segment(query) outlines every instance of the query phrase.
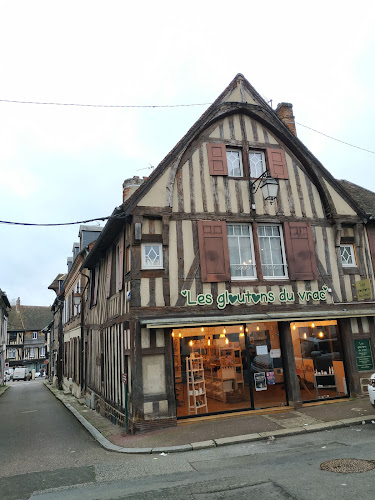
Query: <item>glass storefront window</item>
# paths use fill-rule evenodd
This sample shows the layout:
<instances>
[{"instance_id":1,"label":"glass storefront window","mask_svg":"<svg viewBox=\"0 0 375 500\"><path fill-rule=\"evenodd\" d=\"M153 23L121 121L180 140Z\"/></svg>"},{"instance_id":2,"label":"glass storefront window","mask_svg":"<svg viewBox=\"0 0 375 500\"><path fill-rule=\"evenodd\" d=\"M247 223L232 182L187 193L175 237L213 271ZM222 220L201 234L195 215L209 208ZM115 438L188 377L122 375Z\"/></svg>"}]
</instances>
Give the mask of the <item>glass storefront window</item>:
<instances>
[{"instance_id":1,"label":"glass storefront window","mask_svg":"<svg viewBox=\"0 0 375 500\"><path fill-rule=\"evenodd\" d=\"M347 389L343 359L338 329L337 322L333 320L321 321L297 322L291 324L291 332L293 343L297 374L300 385L301 395L302 401L331 398L343 396L347 394Z\"/></svg>"},{"instance_id":2,"label":"glass storefront window","mask_svg":"<svg viewBox=\"0 0 375 500\"><path fill-rule=\"evenodd\" d=\"M277 323L269 323L217 326L213 327L176 329L172 332L173 340L175 381L177 408L177 416L181 417L193 415L285 405L286 401L282 360L277 325Z\"/></svg>"}]
</instances>

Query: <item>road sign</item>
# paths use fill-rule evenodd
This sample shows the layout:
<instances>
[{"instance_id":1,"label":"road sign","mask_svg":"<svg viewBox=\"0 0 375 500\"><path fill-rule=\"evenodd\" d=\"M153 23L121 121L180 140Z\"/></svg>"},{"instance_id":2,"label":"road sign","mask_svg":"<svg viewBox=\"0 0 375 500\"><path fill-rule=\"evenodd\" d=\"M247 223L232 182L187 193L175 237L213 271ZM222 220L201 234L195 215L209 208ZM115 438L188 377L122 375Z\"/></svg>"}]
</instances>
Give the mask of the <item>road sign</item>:
<instances>
[{"instance_id":1,"label":"road sign","mask_svg":"<svg viewBox=\"0 0 375 500\"><path fill-rule=\"evenodd\" d=\"M48 364L48 360L44 360L44 364Z\"/></svg>"}]
</instances>

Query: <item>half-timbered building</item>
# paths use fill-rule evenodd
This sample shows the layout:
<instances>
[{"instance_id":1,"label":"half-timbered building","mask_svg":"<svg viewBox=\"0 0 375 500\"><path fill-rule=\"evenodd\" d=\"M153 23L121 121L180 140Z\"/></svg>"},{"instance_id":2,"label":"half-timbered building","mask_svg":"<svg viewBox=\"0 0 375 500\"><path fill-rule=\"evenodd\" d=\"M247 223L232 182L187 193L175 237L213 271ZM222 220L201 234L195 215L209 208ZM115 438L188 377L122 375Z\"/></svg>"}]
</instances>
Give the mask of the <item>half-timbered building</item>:
<instances>
[{"instance_id":1,"label":"half-timbered building","mask_svg":"<svg viewBox=\"0 0 375 500\"><path fill-rule=\"evenodd\" d=\"M193 126L147 179L132 178L125 181L123 204L115 210L83 264L91 273L89 304L85 309L85 329L86 389L98 409L133 432L176 424L177 419L207 414L302 404L306 402L361 394L361 378L372 371L375 333L374 317L373 256L366 227L369 221L368 214L297 138L291 103L282 103L274 111L240 73Z\"/></svg>"},{"instance_id":2,"label":"half-timbered building","mask_svg":"<svg viewBox=\"0 0 375 500\"><path fill-rule=\"evenodd\" d=\"M7 343L6 358L10 368L21 366L26 367L28 371L36 370L36 372L45 371L46 368L45 363L48 357L48 349L46 333L46 329L52 320L52 314L49 307L41 306L33 306L21 305L20 298L18 298L15 305L9 312L7 328Z\"/></svg>"},{"instance_id":3,"label":"half-timbered building","mask_svg":"<svg viewBox=\"0 0 375 500\"><path fill-rule=\"evenodd\" d=\"M67 271L66 275L59 274L49 287L57 296L51 308L54 318L50 328L51 346L50 364L51 364L50 378L54 384L80 398L84 387L84 374L85 362L84 357L83 314L83 310L88 298L88 288L90 277L81 267L85 257L89 252L100 233L102 228L98 226L81 225L78 232L79 241L73 244L72 256L67 258Z\"/></svg>"}]
</instances>

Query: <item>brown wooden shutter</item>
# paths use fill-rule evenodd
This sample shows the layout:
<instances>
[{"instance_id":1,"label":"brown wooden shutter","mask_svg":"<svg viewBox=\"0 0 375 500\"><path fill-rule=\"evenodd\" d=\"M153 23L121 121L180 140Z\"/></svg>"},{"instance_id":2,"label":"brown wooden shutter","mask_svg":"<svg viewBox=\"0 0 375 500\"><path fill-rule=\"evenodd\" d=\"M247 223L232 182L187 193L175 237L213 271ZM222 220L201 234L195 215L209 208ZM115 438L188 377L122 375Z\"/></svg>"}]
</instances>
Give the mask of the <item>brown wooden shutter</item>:
<instances>
[{"instance_id":1,"label":"brown wooden shutter","mask_svg":"<svg viewBox=\"0 0 375 500\"><path fill-rule=\"evenodd\" d=\"M369 248L371 256L374 274L375 274L375 226L373 225L367 225L366 227L369 245Z\"/></svg>"},{"instance_id":2,"label":"brown wooden shutter","mask_svg":"<svg viewBox=\"0 0 375 500\"><path fill-rule=\"evenodd\" d=\"M106 278L106 297L108 298L110 295L111 281L112 261L112 249L110 249L107 254L107 259Z\"/></svg>"},{"instance_id":3,"label":"brown wooden shutter","mask_svg":"<svg viewBox=\"0 0 375 500\"><path fill-rule=\"evenodd\" d=\"M202 282L220 282L230 280L230 269L228 244L226 223L223 221L198 221L199 251L200 249L201 278Z\"/></svg>"},{"instance_id":4,"label":"brown wooden shutter","mask_svg":"<svg viewBox=\"0 0 375 500\"><path fill-rule=\"evenodd\" d=\"M122 290L123 286L123 280L124 260L124 235L122 235L119 242L119 285L118 283L119 290Z\"/></svg>"},{"instance_id":5,"label":"brown wooden shutter","mask_svg":"<svg viewBox=\"0 0 375 500\"><path fill-rule=\"evenodd\" d=\"M284 151L282 149L268 148L266 149L267 156L267 162L269 171L272 178L284 179L288 179L288 174L285 155Z\"/></svg>"},{"instance_id":6,"label":"brown wooden shutter","mask_svg":"<svg viewBox=\"0 0 375 500\"><path fill-rule=\"evenodd\" d=\"M318 276L312 233L310 224L303 222L287 222L284 224L285 240L288 263L288 269L290 280L315 280Z\"/></svg>"},{"instance_id":7,"label":"brown wooden shutter","mask_svg":"<svg viewBox=\"0 0 375 500\"><path fill-rule=\"evenodd\" d=\"M224 144L212 143L207 143L207 151L208 155L209 171L210 175L228 175L227 161L226 154L226 148Z\"/></svg>"}]
</instances>

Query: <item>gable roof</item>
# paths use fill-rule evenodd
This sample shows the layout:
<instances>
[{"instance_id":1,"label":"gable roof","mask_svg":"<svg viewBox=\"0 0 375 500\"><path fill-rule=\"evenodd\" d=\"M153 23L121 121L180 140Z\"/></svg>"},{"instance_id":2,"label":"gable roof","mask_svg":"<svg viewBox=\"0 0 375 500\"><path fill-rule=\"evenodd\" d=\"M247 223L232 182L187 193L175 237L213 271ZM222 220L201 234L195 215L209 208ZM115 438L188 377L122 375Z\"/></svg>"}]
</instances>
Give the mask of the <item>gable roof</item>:
<instances>
[{"instance_id":1,"label":"gable roof","mask_svg":"<svg viewBox=\"0 0 375 500\"><path fill-rule=\"evenodd\" d=\"M44 328L52 321L53 317L50 307L40 306L26 306L18 305L20 306L13 307L9 313L8 322L8 331L17 330L33 330L38 331Z\"/></svg>"},{"instance_id":2,"label":"gable roof","mask_svg":"<svg viewBox=\"0 0 375 500\"><path fill-rule=\"evenodd\" d=\"M318 190L328 217L335 218L337 214L333 202L323 179L324 177L331 184L362 219L366 220L366 214L361 207L307 148L289 129L280 119L276 113L246 79L242 74L238 73L235 77L214 102L201 116L161 162L145 181L121 206L116 208L104 227L92 250L84 262L82 267L90 267L105 250L118 232L122 228L136 206L139 199L146 194L156 180L163 174L167 167L173 164L173 172L177 170L181 159L188 147L206 127L227 116L240 112L248 115L261 123L274 133L306 168L307 173Z\"/></svg>"}]
</instances>

